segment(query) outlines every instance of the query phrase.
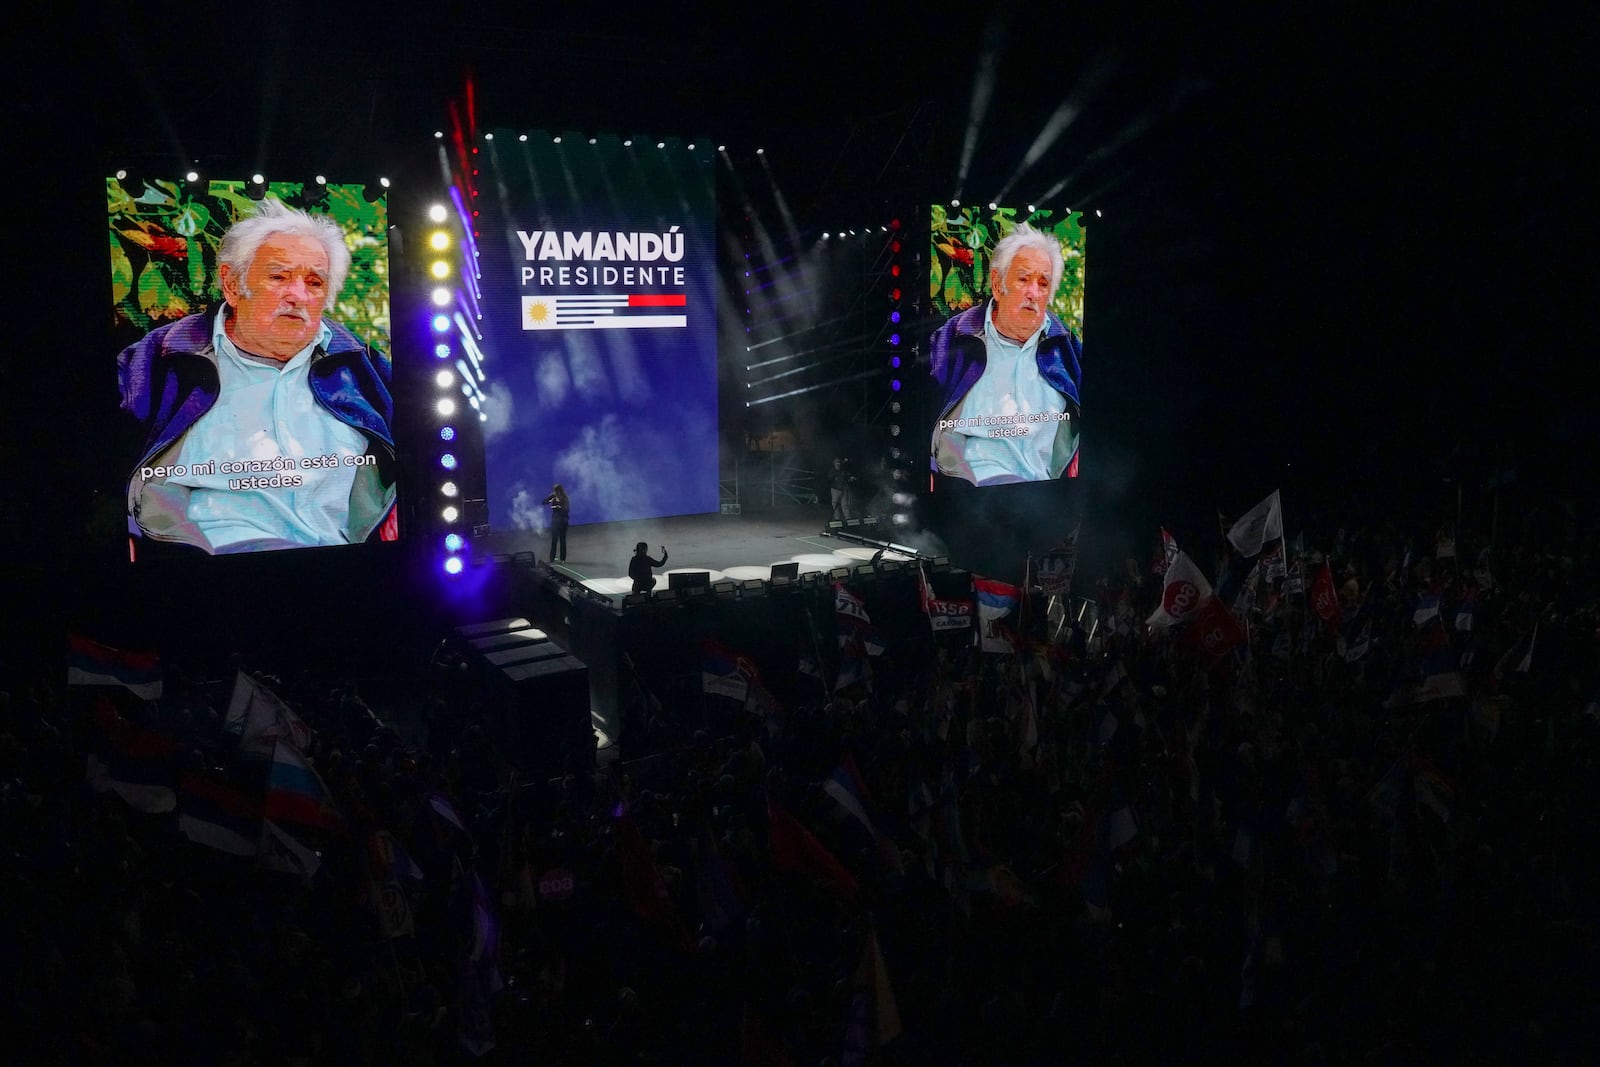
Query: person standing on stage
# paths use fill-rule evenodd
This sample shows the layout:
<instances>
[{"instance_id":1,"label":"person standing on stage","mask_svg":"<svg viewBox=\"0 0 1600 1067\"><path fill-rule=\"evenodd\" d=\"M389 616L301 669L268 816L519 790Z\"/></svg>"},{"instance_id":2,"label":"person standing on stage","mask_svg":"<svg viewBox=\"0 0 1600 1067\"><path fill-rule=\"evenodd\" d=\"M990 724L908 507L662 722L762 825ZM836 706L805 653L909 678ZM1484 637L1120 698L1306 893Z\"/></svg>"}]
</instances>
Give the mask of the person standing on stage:
<instances>
[{"instance_id":1,"label":"person standing on stage","mask_svg":"<svg viewBox=\"0 0 1600 1067\"><path fill-rule=\"evenodd\" d=\"M662 556L660 560L652 559L648 554L647 542L638 542L634 554L630 560L628 570L629 577L632 581L632 592L637 593L647 592L655 587L657 580L652 572L652 568L664 566L668 558L667 550L662 545Z\"/></svg>"},{"instance_id":2,"label":"person standing on stage","mask_svg":"<svg viewBox=\"0 0 1600 1067\"><path fill-rule=\"evenodd\" d=\"M851 518L849 497L851 484L855 479L847 465L848 461L835 458L829 480L832 511L831 518L835 520L846 520Z\"/></svg>"},{"instance_id":3,"label":"person standing on stage","mask_svg":"<svg viewBox=\"0 0 1600 1067\"><path fill-rule=\"evenodd\" d=\"M557 483L553 487L552 493L544 499L543 503L551 507L551 538L549 558L553 562L565 562L567 548L566 539L569 522L570 502L566 492L561 484Z\"/></svg>"}]
</instances>

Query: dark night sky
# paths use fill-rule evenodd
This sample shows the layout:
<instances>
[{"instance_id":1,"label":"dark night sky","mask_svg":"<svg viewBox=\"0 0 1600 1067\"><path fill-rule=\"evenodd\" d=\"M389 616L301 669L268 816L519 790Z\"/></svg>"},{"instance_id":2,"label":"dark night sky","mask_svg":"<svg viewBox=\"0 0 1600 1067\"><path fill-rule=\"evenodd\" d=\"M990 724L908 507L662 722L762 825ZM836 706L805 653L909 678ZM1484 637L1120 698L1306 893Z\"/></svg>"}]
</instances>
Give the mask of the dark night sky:
<instances>
[{"instance_id":1,"label":"dark night sky","mask_svg":"<svg viewBox=\"0 0 1600 1067\"><path fill-rule=\"evenodd\" d=\"M1456 444L1485 457L1502 437L1557 444L1591 419L1579 385L1595 377L1580 317L1596 291L1591 217L1594 18L1575 9L1499 24L1439 4L1392 12L1081 12L1042 26L1038 8L1001 6L992 17L903 18L901 5L840 5L798 16L771 5L730 23L725 14L635 15L627 6L475 5L455 24L391 6L378 22L293 3L246 16L198 5L107 5L100 20L35 15L12 36L6 73L14 159L39 165L12 171L12 213L44 267L47 315L30 315L25 352L48 352L60 389L41 399L31 379L35 357L10 356L1 382L13 417L4 463L19 492L41 441L69 481L86 475L80 449L102 412L74 394L100 386L104 247L97 211L103 170L124 153L153 166L192 157L215 169L320 169L349 179L390 172L404 185L430 180L429 138L471 67L483 124L706 136L746 149L760 142L802 224L878 208L892 191L909 204L951 194L978 58L997 40L998 74L965 195L987 200L1006 182L1051 114L1075 93L1083 107L1056 144L1014 186L1022 201L1069 177L1055 203L1103 209L1091 232L1087 343L1104 490L1196 511L1207 501L1242 509L1279 479L1336 491L1345 481L1404 487ZM889 184L872 181L890 161L917 164Z\"/></svg>"}]
</instances>

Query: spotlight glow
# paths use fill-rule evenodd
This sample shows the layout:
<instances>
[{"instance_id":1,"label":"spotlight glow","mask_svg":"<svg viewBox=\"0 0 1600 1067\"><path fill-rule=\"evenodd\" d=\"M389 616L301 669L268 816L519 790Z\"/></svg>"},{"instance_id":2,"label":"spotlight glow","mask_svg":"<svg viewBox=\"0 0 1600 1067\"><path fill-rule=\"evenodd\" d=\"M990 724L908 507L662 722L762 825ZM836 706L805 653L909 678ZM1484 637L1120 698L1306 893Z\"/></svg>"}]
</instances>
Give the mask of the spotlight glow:
<instances>
[{"instance_id":1,"label":"spotlight glow","mask_svg":"<svg viewBox=\"0 0 1600 1067\"><path fill-rule=\"evenodd\" d=\"M439 230L432 233L429 239L429 243L431 248L436 251L443 251L449 248L451 243L450 235L445 231Z\"/></svg>"},{"instance_id":2,"label":"spotlight glow","mask_svg":"<svg viewBox=\"0 0 1600 1067\"><path fill-rule=\"evenodd\" d=\"M450 291L446 288L440 287L434 289L431 294L431 299L435 306L442 307L446 306L450 303L451 297Z\"/></svg>"},{"instance_id":3,"label":"spotlight glow","mask_svg":"<svg viewBox=\"0 0 1600 1067\"><path fill-rule=\"evenodd\" d=\"M390 179L380 176L379 182L381 187L386 189L391 187Z\"/></svg>"},{"instance_id":4,"label":"spotlight glow","mask_svg":"<svg viewBox=\"0 0 1600 1067\"><path fill-rule=\"evenodd\" d=\"M455 380L455 375L450 369L441 369L436 376L436 383L439 387L444 388L453 384Z\"/></svg>"},{"instance_id":5,"label":"spotlight glow","mask_svg":"<svg viewBox=\"0 0 1600 1067\"><path fill-rule=\"evenodd\" d=\"M454 523L459 517L459 510L453 505L449 505L442 510L441 516L445 522Z\"/></svg>"},{"instance_id":6,"label":"spotlight glow","mask_svg":"<svg viewBox=\"0 0 1600 1067\"><path fill-rule=\"evenodd\" d=\"M252 182L257 185L262 185L265 181L264 176L258 173L252 175Z\"/></svg>"},{"instance_id":7,"label":"spotlight glow","mask_svg":"<svg viewBox=\"0 0 1600 1067\"><path fill-rule=\"evenodd\" d=\"M902 384L898 378L891 381L891 387L892 391L896 392L900 391Z\"/></svg>"},{"instance_id":8,"label":"spotlight glow","mask_svg":"<svg viewBox=\"0 0 1600 1067\"><path fill-rule=\"evenodd\" d=\"M449 442L455 438L456 432L453 427L448 425L441 428L439 432L439 436L442 441Z\"/></svg>"},{"instance_id":9,"label":"spotlight glow","mask_svg":"<svg viewBox=\"0 0 1600 1067\"><path fill-rule=\"evenodd\" d=\"M464 542L460 535L456 533L451 533L446 536L444 543L447 550L452 553L460 551Z\"/></svg>"},{"instance_id":10,"label":"spotlight glow","mask_svg":"<svg viewBox=\"0 0 1600 1067\"><path fill-rule=\"evenodd\" d=\"M446 315L441 314L435 316L432 321L433 329L439 333L445 333L450 329L451 323L450 318ZM449 351L441 352L436 347L436 353L442 359ZM445 348L442 344L439 348Z\"/></svg>"},{"instance_id":11,"label":"spotlight glow","mask_svg":"<svg viewBox=\"0 0 1600 1067\"><path fill-rule=\"evenodd\" d=\"M441 484L440 489L441 493L446 497L453 498L458 495L459 490L456 484L452 481L447 481Z\"/></svg>"},{"instance_id":12,"label":"spotlight glow","mask_svg":"<svg viewBox=\"0 0 1600 1067\"><path fill-rule=\"evenodd\" d=\"M327 180L324 175L318 174L315 178L316 183L319 185L327 185Z\"/></svg>"},{"instance_id":13,"label":"spotlight glow","mask_svg":"<svg viewBox=\"0 0 1600 1067\"><path fill-rule=\"evenodd\" d=\"M440 458L440 463L441 467L447 470L454 470L458 464L456 457L451 453L445 453Z\"/></svg>"},{"instance_id":14,"label":"spotlight glow","mask_svg":"<svg viewBox=\"0 0 1600 1067\"><path fill-rule=\"evenodd\" d=\"M434 278L442 280L448 277L450 273L450 266L448 262L444 260L435 260L430 267L430 271Z\"/></svg>"},{"instance_id":15,"label":"spotlight glow","mask_svg":"<svg viewBox=\"0 0 1600 1067\"><path fill-rule=\"evenodd\" d=\"M448 344L440 343L435 346L434 351L436 358L445 359L450 356L451 350Z\"/></svg>"},{"instance_id":16,"label":"spotlight glow","mask_svg":"<svg viewBox=\"0 0 1600 1067\"><path fill-rule=\"evenodd\" d=\"M593 145L597 144L597 138L592 137L588 139L588 145Z\"/></svg>"},{"instance_id":17,"label":"spotlight glow","mask_svg":"<svg viewBox=\"0 0 1600 1067\"><path fill-rule=\"evenodd\" d=\"M631 147L633 143L631 138L623 141L623 147Z\"/></svg>"},{"instance_id":18,"label":"spotlight glow","mask_svg":"<svg viewBox=\"0 0 1600 1067\"><path fill-rule=\"evenodd\" d=\"M447 210L442 204L433 204L428 210L428 217L432 222L439 223L446 221L447 215Z\"/></svg>"},{"instance_id":19,"label":"spotlight glow","mask_svg":"<svg viewBox=\"0 0 1600 1067\"><path fill-rule=\"evenodd\" d=\"M558 144L562 144L562 138L559 136L555 136L553 139L553 143Z\"/></svg>"},{"instance_id":20,"label":"spotlight glow","mask_svg":"<svg viewBox=\"0 0 1600 1067\"><path fill-rule=\"evenodd\" d=\"M891 323L898 324L900 321L900 312L898 310L891 312L890 319Z\"/></svg>"},{"instance_id":21,"label":"spotlight glow","mask_svg":"<svg viewBox=\"0 0 1600 1067\"><path fill-rule=\"evenodd\" d=\"M960 207L960 200L957 198L952 198L951 203L950 201L952 207Z\"/></svg>"},{"instance_id":22,"label":"spotlight glow","mask_svg":"<svg viewBox=\"0 0 1600 1067\"><path fill-rule=\"evenodd\" d=\"M759 148L755 151L757 155L764 155L764 148Z\"/></svg>"},{"instance_id":23,"label":"spotlight glow","mask_svg":"<svg viewBox=\"0 0 1600 1067\"><path fill-rule=\"evenodd\" d=\"M439 400L436 404L436 411L443 416L449 416L454 414L456 410L456 405L453 399L447 397Z\"/></svg>"},{"instance_id":24,"label":"spotlight glow","mask_svg":"<svg viewBox=\"0 0 1600 1067\"><path fill-rule=\"evenodd\" d=\"M889 342L891 346L897 346L900 344L901 338L898 332L890 335Z\"/></svg>"},{"instance_id":25,"label":"spotlight glow","mask_svg":"<svg viewBox=\"0 0 1600 1067\"><path fill-rule=\"evenodd\" d=\"M193 183L199 181L199 174L195 171L191 170L185 174L186 181Z\"/></svg>"},{"instance_id":26,"label":"spotlight glow","mask_svg":"<svg viewBox=\"0 0 1600 1067\"><path fill-rule=\"evenodd\" d=\"M525 142L529 139L527 134L522 134L518 138L519 142Z\"/></svg>"},{"instance_id":27,"label":"spotlight glow","mask_svg":"<svg viewBox=\"0 0 1600 1067\"><path fill-rule=\"evenodd\" d=\"M901 360L899 356L895 356L890 359L890 364L893 369L898 369L901 365Z\"/></svg>"},{"instance_id":28,"label":"spotlight glow","mask_svg":"<svg viewBox=\"0 0 1600 1067\"><path fill-rule=\"evenodd\" d=\"M457 556L451 556L444 562L444 570L451 575L456 575L460 573L463 568L462 560Z\"/></svg>"},{"instance_id":29,"label":"spotlight glow","mask_svg":"<svg viewBox=\"0 0 1600 1067\"><path fill-rule=\"evenodd\" d=\"M657 149L665 149L665 142L663 141L657 143Z\"/></svg>"}]
</instances>

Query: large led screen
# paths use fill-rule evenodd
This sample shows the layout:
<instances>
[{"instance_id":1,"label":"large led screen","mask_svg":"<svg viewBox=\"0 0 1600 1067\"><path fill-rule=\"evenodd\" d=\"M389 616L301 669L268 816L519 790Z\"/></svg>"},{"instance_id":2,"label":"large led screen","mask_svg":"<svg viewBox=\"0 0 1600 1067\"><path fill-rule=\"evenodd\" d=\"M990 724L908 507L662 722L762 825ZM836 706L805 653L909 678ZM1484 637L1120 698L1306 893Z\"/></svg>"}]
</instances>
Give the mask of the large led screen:
<instances>
[{"instance_id":1,"label":"large led screen","mask_svg":"<svg viewBox=\"0 0 1600 1067\"><path fill-rule=\"evenodd\" d=\"M713 512L718 506L714 153L682 144L536 135L523 139L501 131L483 145L475 200L484 381L483 424L488 517L493 531L541 529L550 521L543 503L559 483L570 499L570 522L589 523Z\"/></svg>"},{"instance_id":2,"label":"large led screen","mask_svg":"<svg viewBox=\"0 0 1600 1067\"><path fill-rule=\"evenodd\" d=\"M121 176L106 181L115 362L122 417L119 454L134 559L177 553L229 554L398 539L397 470L390 382L387 202L359 185L167 180Z\"/></svg>"},{"instance_id":3,"label":"large led screen","mask_svg":"<svg viewBox=\"0 0 1600 1067\"><path fill-rule=\"evenodd\" d=\"M927 438L935 488L942 477L981 486L1043 481L1077 476L1081 433L1082 337L1084 298L1085 238L1080 212L1057 215L1050 211L957 209L934 205L930 219L930 296L938 326L926 345Z\"/></svg>"}]
</instances>

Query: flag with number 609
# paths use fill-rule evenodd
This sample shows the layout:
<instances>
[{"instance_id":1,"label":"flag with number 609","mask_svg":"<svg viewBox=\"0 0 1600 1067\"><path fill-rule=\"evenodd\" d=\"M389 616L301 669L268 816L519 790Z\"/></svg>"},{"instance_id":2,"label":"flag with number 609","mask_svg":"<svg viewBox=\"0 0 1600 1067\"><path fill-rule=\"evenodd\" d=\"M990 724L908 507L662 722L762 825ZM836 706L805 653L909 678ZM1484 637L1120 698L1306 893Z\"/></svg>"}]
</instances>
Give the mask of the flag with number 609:
<instances>
[{"instance_id":1,"label":"flag with number 609","mask_svg":"<svg viewBox=\"0 0 1600 1067\"><path fill-rule=\"evenodd\" d=\"M1151 627L1168 627L1185 621L1196 615L1204 601L1212 595L1212 588L1197 566L1181 549L1176 554L1166 572L1161 602L1146 622Z\"/></svg>"}]
</instances>

